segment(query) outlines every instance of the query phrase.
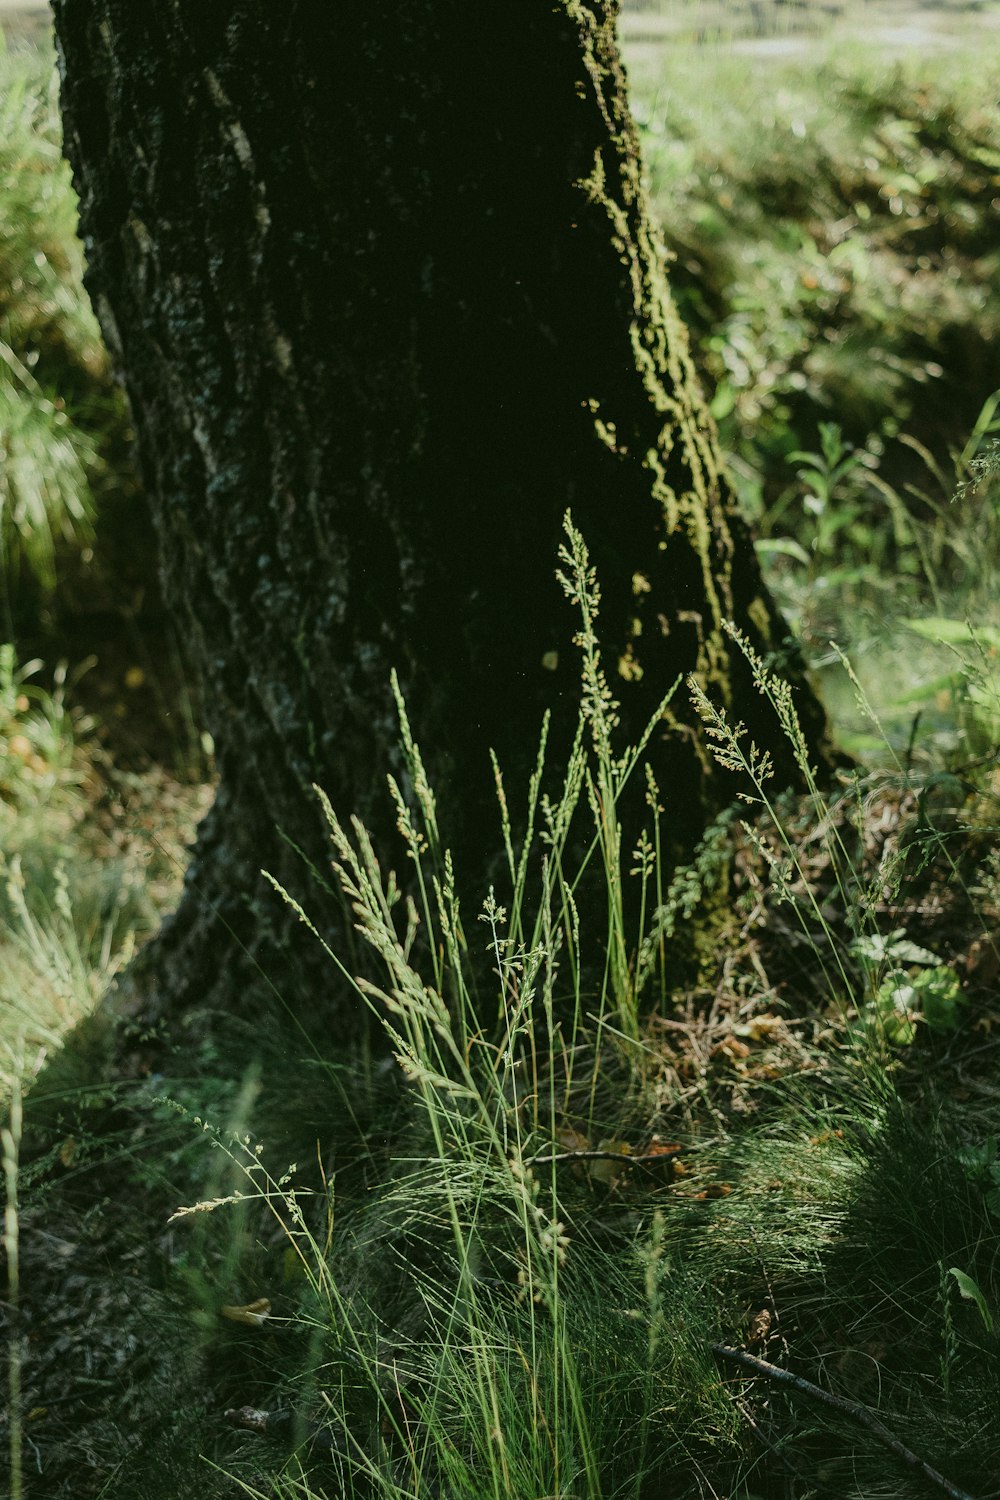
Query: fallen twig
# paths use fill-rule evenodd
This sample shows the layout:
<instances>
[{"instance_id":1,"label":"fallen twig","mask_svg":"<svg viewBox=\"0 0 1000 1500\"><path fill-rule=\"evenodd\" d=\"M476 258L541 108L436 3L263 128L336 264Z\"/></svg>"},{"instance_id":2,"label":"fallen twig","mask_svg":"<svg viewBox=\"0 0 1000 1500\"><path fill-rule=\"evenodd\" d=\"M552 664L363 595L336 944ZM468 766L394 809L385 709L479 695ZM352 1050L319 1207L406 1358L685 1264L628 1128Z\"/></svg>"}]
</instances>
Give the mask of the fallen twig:
<instances>
[{"instance_id":1,"label":"fallen twig","mask_svg":"<svg viewBox=\"0 0 1000 1500\"><path fill-rule=\"evenodd\" d=\"M975 1500L972 1496L955 1485L903 1444L869 1409L858 1402L837 1396L800 1376L744 1351L720 1344L711 1344L712 1351L721 1359L739 1365L753 1373L796 1390L837 1410L850 1416L864 1426L888 1449L907 1465L923 1474L926 1479L940 1489L952 1500Z\"/></svg>"}]
</instances>

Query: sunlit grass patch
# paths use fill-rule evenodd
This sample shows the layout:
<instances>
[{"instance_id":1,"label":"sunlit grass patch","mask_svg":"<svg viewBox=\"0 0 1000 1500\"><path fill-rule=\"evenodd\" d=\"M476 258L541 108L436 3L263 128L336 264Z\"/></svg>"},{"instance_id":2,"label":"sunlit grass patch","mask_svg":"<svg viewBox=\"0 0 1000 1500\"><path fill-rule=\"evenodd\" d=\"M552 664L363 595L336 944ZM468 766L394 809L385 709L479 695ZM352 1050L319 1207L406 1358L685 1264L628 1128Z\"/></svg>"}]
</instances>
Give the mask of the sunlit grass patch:
<instances>
[{"instance_id":1,"label":"sunlit grass patch","mask_svg":"<svg viewBox=\"0 0 1000 1500\"><path fill-rule=\"evenodd\" d=\"M82 284L83 257L76 233L76 200L61 149L55 74L49 53L0 53L0 443L0 536L5 590L14 584L22 567L49 593L55 585L57 552L68 544L78 552L91 541L93 514L91 479L99 464L97 443L78 417L97 400L107 374L107 355Z\"/></svg>"}]
</instances>

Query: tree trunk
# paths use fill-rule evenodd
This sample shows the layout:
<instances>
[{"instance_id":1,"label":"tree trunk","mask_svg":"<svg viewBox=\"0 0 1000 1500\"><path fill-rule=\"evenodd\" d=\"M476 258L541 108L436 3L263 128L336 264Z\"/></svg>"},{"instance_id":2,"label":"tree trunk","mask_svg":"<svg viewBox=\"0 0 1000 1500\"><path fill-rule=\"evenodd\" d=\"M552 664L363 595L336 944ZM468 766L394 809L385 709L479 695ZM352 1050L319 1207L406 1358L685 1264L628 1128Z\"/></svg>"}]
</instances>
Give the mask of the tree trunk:
<instances>
[{"instance_id":1,"label":"tree trunk","mask_svg":"<svg viewBox=\"0 0 1000 1500\"><path fill-rule=\"evenodd\" d=\"M384 774L399 767L389 670L395 667L437 786L446 833L474 878L498 840L486 748L495 746L511 786L524 784L545 706L566 719L576 701L572 614L553 576L566 507L591 547L603 587L602 644L628 736L635 737L676 675L694 671L791 773L789 759L719 624L733 618L762 652L785 650L785 637L720 471L715 438L664 278L664 255L649 213L616 41L614 0L392 0L344 6L325 0L55 0L66 140L80 198L91 294L131 402L160 539L166 591L200 676L220 774L217 802L202 826L181 907L149 952L143 979L154 1015L198 1001L229 1007L246 997L261 970L296 1005L317 985L313 947L260 877L264 866L315 910L319 898L296 849L322 865L326 846L311 784L387 832ZM677 849L691 848L709 812L732 795L696 748L684 693L650 743ZM819 754L824 720L811 692L795 674L800 714Z\"/></svg>"}]
</instances>

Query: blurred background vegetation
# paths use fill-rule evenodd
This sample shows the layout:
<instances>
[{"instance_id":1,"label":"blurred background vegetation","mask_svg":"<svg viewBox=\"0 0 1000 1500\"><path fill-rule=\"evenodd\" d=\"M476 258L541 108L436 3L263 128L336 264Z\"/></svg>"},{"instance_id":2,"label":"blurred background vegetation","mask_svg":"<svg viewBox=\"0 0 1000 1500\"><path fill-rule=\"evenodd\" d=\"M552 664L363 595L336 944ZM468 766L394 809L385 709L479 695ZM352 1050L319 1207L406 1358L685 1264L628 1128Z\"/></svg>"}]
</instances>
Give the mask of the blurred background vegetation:
<instances>
[{"instance_id":1,"label":"blurred background vegetation","mask_svg":"<svg viewBox=\"0 0 1000 1500\"><path fill-rule=\"evenodd\" d=\"M0 7L0 120L0 953L0 1047L28 1041L50 1045L92 1005L136 940L153 926L176 888L181 850L206 800L210 769L159 592L151 524L135 468L129 415L83 285L83 251L76 235L76 200L61 149L57 75L44 8Z\"/></svg>"},{"instance_id":2,"label":"blurred background vegetation","mask_svg":"<svg viewBox=\"0 0 1000 1500\"><path fill-rule=\"evenodd\" d=\"M692 333L741 500L755 523L772 584L822 674L843 736L855 751L882 753L853 710L852 695L827 644L832 637L848 651L891 739L935 754L961 752L962 736L994 740L997 681L977 656L955 652L954 628L906 625L915 615L996 627L997 490L989 481L961 490L977 457L990 451L1000 384L998 252L993 226L1000 203L1000 11L995 6L952 4L701 4L678 0L673 4L632 6L626 17L627 52L652 189L674 256L670 279Z\"/></svg>"}]
</instances>

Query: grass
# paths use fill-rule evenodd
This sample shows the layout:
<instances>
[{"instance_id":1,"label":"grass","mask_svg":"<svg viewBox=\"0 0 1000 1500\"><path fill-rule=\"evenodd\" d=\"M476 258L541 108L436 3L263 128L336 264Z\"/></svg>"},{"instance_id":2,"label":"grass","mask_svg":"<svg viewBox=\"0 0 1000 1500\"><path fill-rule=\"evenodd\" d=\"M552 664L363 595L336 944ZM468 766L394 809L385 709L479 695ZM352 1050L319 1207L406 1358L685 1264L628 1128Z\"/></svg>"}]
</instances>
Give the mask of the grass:
<instances>
[{"instance_id":1,"label":"grass","mask_svg":"<svg viewBox=\"0 0 1000 1500\"><path fill-rule=\"evenodd\" d=\"M501 777L497 778L510 884L468 922L437 829L436 802L402 717L412 804L395 789L402 846L418 874L412 902L376 860L363 828L327 810L338 878L383 976L355 978L333 951L329 960L384 1025L403 1085L393 1116L352 1150L368 1159L368 1192L359 1198L333 1169L303 1181L296 1167L278 1175L255 1135L209 1130L235 1171L205 1199L178 1211L185 1222L257 1207L282 1226L287 1271L280 1291L274 1258L256 1266L258 1297L230 1310L257 1348L271 1319L294 1332L298 1354L278 1373L271 1403L295 1412L286 1441L298 1451L268 1484L249 1478L239 1443L219 1463L250 1494L420 1496L631 1496L770 1493L791 1474L825 1494L919 1494L891 1454L844 1417L811 1414L715 1365L712 1343L740 1344L756 1325L762 1351L877 1411L899 1437L958 1484L981 1484L998 1450L995 1415L1000 1368L987 1326L1000 1290L980 1117L948 1099L949 1052L974 1055L964 1013L909 1010L906 1038L873 1003L888 972L940 975L945 955L879 938L876 898L906 903L910 881L856 850L860 785L833 807L814 784L797 815L820 834L811 848L769 793L766 764L704 699L698 701L717 751L762 810L754 825L731 830L727 874L747 868L742 917L760 916L757 900L789 912L808 956L808 984L773 986L745 929L736 955L746 964L699 996L685 1028L676 995L665 1011L644 1017L637 989L651 937L681 923L680 912L632 898L646 866L605 837L610 811L641 757L615 742L615 712L590 635L598 607L583 541L570 529L563 562L569 591L584 609L584 683L578 745L565 782L547 794L543 742L519 848ZM784 731L804 754L788 693L759 661L754 672ZM603 964L590 965L579 913L607 913ZM593 856L579 871L567 859L578 819L588 826ZM706 1067L696 1054L725 1007ZM944 841L929 857L962 876ZM659 810L653 796L645 842L652 847ZM700 875L718 881L717 847ZM932 1057L937 1078L929 1088L920 1077Z\"/></svg>"},{"instance_id":2,"label":"grass","mask_svg":"<svg viewBox=\"0 0 1000 1500\"><path fill-rule=\"evenodd\" d=\"M8 1350L9 1442L9 1472L11 1500L23 1500L23 1439L21 1373L23 1355L20 1313L18 1174L22 1127L22 1105L19 1083L15 1081L9 1109L9 1124L0 1131L5 1189L5 1204L3 1241L7 1273L7 1300L11 1325Z\"/></svg>"},{"instance_id":3,"label":"grass","mask_svg":"<svg viewBox=\"0 0 1000 1500\"><path fill-rule=\"evenodd\" d=\"M8 51L0 36L0 691L0 1053L11 1076L22 1077L91 1011L131 952L172 899L183 847L200 796L179 784L185 777L153 772L145 782L112 765L98 742L98 723L79 708L81 679L96 665L92 658L46 666L38 658L24 660L23 639L52 644L53 607L85 589L101 501L122 507L109 490L132 491L125 467L123 398L112 388L109 358L83 286L83 251L76 234L76 199L63 153L52 47ZM157 802L164 812L164 853L135 833L136 822L151 827ZM176 750L189 770L195 757L191 739ZM156 689L154 674L132 667L131 674ZM99 610L109 603L93 583Z\"/></svg>"},{"instance_id":4,"label":"grass","mask_svg":"<svg viewBox=\"0 0 1000 1500\"><path fill-rule=\"evenodd\" d=\"M997 431L996 295L994 255L986 228L995 191L990 163L1000 159L994 106L1000 50L975 18L952 49L889 54L878 48L819 36L800 56L751 58L721 46L676 45L634 54L632 75L650 178L675 258L670 276L706 376L736 489L756 528L768 578L818 670L841 731L855 753L881 758L884 740L859 715L829 639L846 649L894 749L927 765L974 760L995 738L986 723L997 689L989 652L912 624L922 617L997 629L993 566L998 544L996 483L968 486L970 468Z\"/></svg>"},{"instance_id":5,"label":"grass","mask_svg":"<svg viewBox=\"0 0 1000 1500\"><path fill-rule=\"evenodd\" d=\"M153 929L173 899L194 817L205 807L208 788L187 787L162 772L143 780L116 771L96 745L93 720L71 705L72 688L64 666L51 673L51 687L39 686L40 662L17 666L12 645L0 646L0 1051L6 1075L23 1076L24 1066L32 1071L93 1008L144 936Z\"/></svg>"},{"instance_id":6,"label":"grass","mask_svg":"<svg viewBox=\"0 0 1000 1500\"><path fill-rule=\"evenodd\" d=\"M0 424L4 458L0 480L0 542L6 613L11 614L11 593L26 574L47 594L54 589L59 548L83 549L92 540L93 504L92 483L101 463L94 422L100 404L107 404L108 358L82 285L82 250L76 238L76 201L62 154L54 71L46 54L7 53L0 45L0 192L4 207L0 232Z\"/></svg>"},{"instance_id":7,"label":"grass","mask_svg":"<svg viewBox=\"0 0 1000 1500\"><path fill-rule=\"evenodd\" d=\"M0 658L0 830L6 859L0 907L0 1036L12 1105L5 1140L10 1490L72 1496L497 1497L915 1497L929 1491L857 1423L718 1363L712 1344L741 1345L871 1409L918 1454L977 1497L999 1489L996 1039L1000 914L995 739L997 488L974 464L996 425L987 366L994 308L986 224L995 126L984 110L992 63L961 79L935 61L925 89L839 54L827 75L833 107L806 70L744 86L740 72L694 52L646 92L646 142L680 259L675 271L707 370L723 377L716 409L773 578L808 644L846 639L854 666L830 653L871 764L831 793L813 783L792 707L763 662L754 669L809 783L805 798L775 797L763 758L704 701L705 731L743 796L669 881L660 861L665 798L647 779L647 827L624 837L613 812L627 778L644 777L643 748L620 745L597 643L598 595L582 539L570 529L560 567L582 614L581 723L566 777L553 775L543 741L530 787L509 787L494 766L505 880L471 907L437 833L436 802L401 714L410 795L393 786L406 882L377 865L363 828L327 808L339 877L370 964L330 953L332 979L354 984L385 1030L386 1056L304 1057L277 1038L254 1068L235 1055L162 1079L130 1076L67 1096L43 1158L21 1160L16 1101L41 1051L54 1054L168 901L193 803L168 777L128 778L110 768L72 702L71 674L43 680L8 647ZM52 177L51 101L37 79L11 96L42 142ZM934 199L945 222L914 260L910 206ZM885 671L886 578L898 603L902 666ZM77 254L53 178L54 266ZM950 425L926 430L927 390L947 388ZM46 288L24 283L22 326L41 316ZM263 1432L221 1418L246 1406L269 1415ZM33 1343L18 1341L18 1302L32 1311Z\"/></svg>"},{"instance_id":8,"label":"grass","mask_svg":"<svg viewBox=\"0 0 1000 1500\"><path fill-rule=\"evenodd\" d=\"M748 499L769 508L789 480L783 462L793 450L814 448L819 420L837 421L846 439L890 465L890 481L907 457L895 447L900 433L912 432L941 459L950 445L961 451L985 400L1000 384L990 345L997 314L988 223L993 192L991 164L999 146L993 106L1000 52L986 37L953 54L891 56L842 44L817 43L806 57L765 63L710 47L678 47L635 62L633 80L651 183L676 260L670 275L715 394L714 407Z\"/></svg>"},{"instance_id":9,"label":"grass","mask_svg":"<svg viewBox=\"0 0 1000 1500\"><path fill-rule=\"evenodd\" d=\"M818 44L809 58L766 64L712 48L678 47L635 69L635 88L651 182L676 259L671 278L712 380L716 412L731 450L763 481L766 500L782 477L771 469L816 428L816 414L837 421L850 441L893 444L901 431L916 431L940 457L949 441L962 447L984 400L1000 383L988 346L997 315L988 221L993 193L990 164L999 148L993 106L1000 51L979 39L974 53L886 58L850 47ZM948 389L950 412L942 411L939 392Z\"/></svg>"}]
</instances>

